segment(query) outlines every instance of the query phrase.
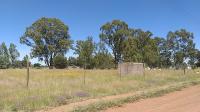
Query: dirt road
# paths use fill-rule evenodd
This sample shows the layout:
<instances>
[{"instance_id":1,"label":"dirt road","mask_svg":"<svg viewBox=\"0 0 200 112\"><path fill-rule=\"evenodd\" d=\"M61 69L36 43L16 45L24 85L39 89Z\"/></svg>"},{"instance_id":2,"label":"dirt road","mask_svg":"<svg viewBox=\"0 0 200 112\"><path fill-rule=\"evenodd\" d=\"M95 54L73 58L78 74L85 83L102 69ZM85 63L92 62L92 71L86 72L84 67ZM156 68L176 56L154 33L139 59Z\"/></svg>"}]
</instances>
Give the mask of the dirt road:
<instances>
[{"instance_id":1,"label":"dirt road","mask_svg":"<svg viewBox=\"0 0 200 112\"><path fill-rule=\"evenodd\" d=\"M177 91L163 96L161 97L154 98L141 100L137 102L123 105L122 107L111 108L105 111L106 112L200 112L200 86L195 86L187 88L186 88L181 91Z\"/></svg>"}]
</instances>

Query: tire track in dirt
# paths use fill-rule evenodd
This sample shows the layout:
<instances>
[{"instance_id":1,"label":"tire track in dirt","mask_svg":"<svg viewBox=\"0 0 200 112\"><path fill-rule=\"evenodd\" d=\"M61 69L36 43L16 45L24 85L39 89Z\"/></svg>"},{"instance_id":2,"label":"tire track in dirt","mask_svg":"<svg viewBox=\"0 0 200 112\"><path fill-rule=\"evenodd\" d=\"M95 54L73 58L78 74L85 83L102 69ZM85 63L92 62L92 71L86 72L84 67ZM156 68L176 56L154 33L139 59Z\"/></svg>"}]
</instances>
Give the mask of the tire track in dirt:
<instances>
[{"instance_id":1,"label":"tire track in dirt","mask_svg":"<svg viewBox=\"0 0 200 112\"><path fill-rule=\"evenodd\" d=\"M192 87L186 88L181 91L177 91L172 93L167 94L161 97L152 98L148 99L144 99L134 103L130 103L126 104L121 107L116 107L105 110L104 112L200 112L200 86L194 86Z\"/></svg>"}]
</instances>

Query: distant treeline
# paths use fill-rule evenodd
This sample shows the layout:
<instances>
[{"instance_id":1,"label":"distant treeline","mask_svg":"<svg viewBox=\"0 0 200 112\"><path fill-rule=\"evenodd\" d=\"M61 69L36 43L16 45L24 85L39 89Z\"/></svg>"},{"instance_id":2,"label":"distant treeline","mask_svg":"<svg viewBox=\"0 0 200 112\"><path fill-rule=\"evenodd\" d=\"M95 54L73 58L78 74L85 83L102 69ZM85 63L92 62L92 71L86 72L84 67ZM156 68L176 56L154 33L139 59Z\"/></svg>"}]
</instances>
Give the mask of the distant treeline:
<instances>
[{"instance_id":1,"label":"distant treeline","mask_svg":"<svg viewBox=\"0 0 200 112\"><path fill-rule=\"evenodd\" d=\"M193 68L200 66L200 51L195 48L194 37L193 33L190 32L185 29L182 29L174 31L169 31L166 37L155 37L152 32L139 29L131 28L123 21L119 20L115 20L106 23L100 27L100 35L99 33L100 42L94 42L93 37L89 36L84 40L73 41L70 37L68 30L69 30L69 27L57 18L47 18L43 17L32 24L31 26L27 27L25 33L20 38L20 43L24 44L32 48L30 58L38 58L39 61L44 61L46 65L50 68L65 68L68 66L77 66L83 68L91 69L96 68L102 69L109 68L113 68L117 67L117 64L123 62L139 62L144 63L151 68L177 68L175 69L185 68L189 66ZM11 67L16 68L25 67L26 65L27 56L21 61L17 60L20 55L16 48L17 46L11 43L9 48L6 47L5 43L0 43L0 68L7 68ZM65 58L65 54L69 51L69 48L73 50L76 56L67 58ZM40 64L37 63L33 65L36 67L40 67Z\"/></svg>"}]
</instances>

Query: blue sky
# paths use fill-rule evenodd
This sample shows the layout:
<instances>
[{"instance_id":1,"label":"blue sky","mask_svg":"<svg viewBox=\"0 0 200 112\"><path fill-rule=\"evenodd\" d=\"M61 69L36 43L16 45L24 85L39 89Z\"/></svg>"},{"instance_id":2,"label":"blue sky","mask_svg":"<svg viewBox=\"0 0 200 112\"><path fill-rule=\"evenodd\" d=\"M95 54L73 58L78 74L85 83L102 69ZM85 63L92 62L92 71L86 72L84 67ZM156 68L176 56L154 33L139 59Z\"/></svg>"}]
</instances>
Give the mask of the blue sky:
<instances>
[{"instance_id":1,"label":"blue sky","mask_svg":"<svg viewBox=\"0 0 200 112\"><path fill-rule=\"evenodd\" d=\"M184 28L194 33L195 37L194 40L198 49L200 48L200 8L200 0L0 0L0 43L5 41L7 45L12 42L16 44L19 51L21 55L20 60L25 54L30 53L30 48L25 45L20 45L19 40L20 36L22 36L24 32L26 27L30 26L33 22L42 17L53 17L58 18L64 22L65 24L69 26L69 32L73 40L77 40L84 39L88 36L93 36L94 40L98 41L99 37L100 30L100 26L107 22L111 21L114 19L119 19L125 21L130 27L135 28L141 28L145 30L150 30L156 36L166 37L168 31L174 31L181 28ZM67 54L72 56L72 50ZM36 63L36 59L32 61Z\"/></svg>"}]
</instances>

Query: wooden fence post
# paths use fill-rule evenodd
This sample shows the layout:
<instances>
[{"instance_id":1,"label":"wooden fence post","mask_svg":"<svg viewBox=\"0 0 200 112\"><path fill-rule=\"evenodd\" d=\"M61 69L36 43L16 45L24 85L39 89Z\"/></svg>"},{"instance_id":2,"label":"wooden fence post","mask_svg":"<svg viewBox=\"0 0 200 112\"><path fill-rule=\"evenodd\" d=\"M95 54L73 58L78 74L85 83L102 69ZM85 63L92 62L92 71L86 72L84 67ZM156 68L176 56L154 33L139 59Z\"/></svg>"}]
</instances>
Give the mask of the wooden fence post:
<instances>
[{"instance_id":1,"label":"wooden fence post","mask_svg":"<svg viewBox=\"0 0 200 112\"><path fill-rule=\"evenodd\" d=\"M29 63L30 65L29 61L29 57L27 57L27 84L26 82L27 89L29 86Z\"/></svg>"},{"instance_id":2,"label":"wooden fence post","mask_svg":"<svg viewBox=\"0 0 200 112\"><path fill-rule=\"evenodd\" d=\"M145 78L145 64L143 62L143 75Z\"/></svg>"},{"instance_id":3,"label":"wooden fence post","mask_svg":"<svg viewBox=\"0 0 200 112\"><path fill-rule=\"evenodd\" d=\"M86 69L85 65L84 63L84 71L83 82L85 86L85 76L86 72L85 67Z\"/></svg>"},{"instance_id":4,"label":"wooden fence post","mask_svg":"<svg viewBox=\"0 0 200 112\"><path fill-rule=\"evenodd\" d=\"M122 73L121 73L121 63L119 63L118 67L120 67L120 82L122 78ZM120 65L120 66L119 66Z\"/></svg>"},{"instance_id":5,"label":"wooden fence post","mask_svg":"<svg viewBox=\"0 0 200 112\"><path fill-rule=\"evenodd\" d=\"M86 59L85 57L84 68L84 78L83 76L84 86L86 82Z\"/></svg>"}]
</instances>

